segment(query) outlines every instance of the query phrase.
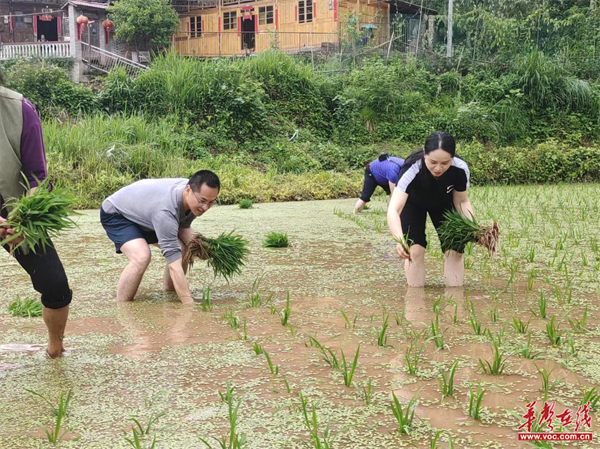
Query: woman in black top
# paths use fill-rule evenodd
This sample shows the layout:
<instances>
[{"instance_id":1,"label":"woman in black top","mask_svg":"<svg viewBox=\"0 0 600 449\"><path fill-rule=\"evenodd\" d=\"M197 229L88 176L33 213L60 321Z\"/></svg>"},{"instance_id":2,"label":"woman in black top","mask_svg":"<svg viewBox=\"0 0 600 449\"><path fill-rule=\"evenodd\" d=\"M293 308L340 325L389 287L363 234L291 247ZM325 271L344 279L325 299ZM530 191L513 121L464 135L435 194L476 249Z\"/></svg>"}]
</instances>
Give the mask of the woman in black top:
<instances>
[{"instance_id":1,"label":"woman in black top","mask_svg":"<svg viewBox=\"0 0 600 449\"><path fill-rule=\"evenodd\" d=\"M455 140L449 133L438 131L429 136L423 149L412 153L407 159L400 173L397 187L393 192L388 210L387 218L389 229L394 237L400 237L404 235L410 245L410 254L406 253L400 244L396 249L401 259L406 259L405 268L408 285L413 286L423 286L425 282L425 271L424 258L427 241L425 233L426 218L428 213L436 229L442 224L444 212L455 209L470 219L473 215L473 210L467 194L469 186L469 170L465 161L455 155ZM447 286L462 286L464 277L463 254L442 248L445 254L444 274Z\"/></svg>"}]
</instances>

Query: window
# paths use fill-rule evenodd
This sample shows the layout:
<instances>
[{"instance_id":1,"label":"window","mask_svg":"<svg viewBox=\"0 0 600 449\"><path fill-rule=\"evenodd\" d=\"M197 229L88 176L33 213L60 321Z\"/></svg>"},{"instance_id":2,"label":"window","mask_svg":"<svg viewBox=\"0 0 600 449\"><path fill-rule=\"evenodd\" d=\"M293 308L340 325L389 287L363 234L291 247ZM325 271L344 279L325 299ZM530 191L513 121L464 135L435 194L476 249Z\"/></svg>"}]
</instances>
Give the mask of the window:
<instances>
[{"instance_id":1,"label":"window","mask_svg":"<svg viewBox=\"0 0 600 449\"><path fill-rule=\"evenodd\" d=\"M299 12L298 16L299 20L299 23L305 23L312 22L313 18L313 0L299 0L299 6L298 10Z\"/></svg>"},{"instance_id":2,"label":"window","mask_svg":"<svg viewBox=\"0 0 600 449\"><path fill-rule=\"evenodd\" d=\"M223 15L223 29L226 30L236 30L237 28L237 13L238 12L235 11L231 12L225 12Z\"/></svg>"},{"instance_id":3,"label":"window","mask_svg":"<svg viewBox=\"0 0 600 449\"><path fill-rule=\"evenodd\" d=\"M201 37L202 35L202 23L201 16L194 16L190 17L190 37L193 38Z\"/></svg>"},{"instance_id":4,"label":"window","mask_svg":"<svg viewBox=\"0 0 600 449\"><path fill-rule=\"evenodd\" d=\"M273 24L274 22L273 6L267 6L265 7L259 7L259 25L262 25Z\"/></svg>"}]
</instances>

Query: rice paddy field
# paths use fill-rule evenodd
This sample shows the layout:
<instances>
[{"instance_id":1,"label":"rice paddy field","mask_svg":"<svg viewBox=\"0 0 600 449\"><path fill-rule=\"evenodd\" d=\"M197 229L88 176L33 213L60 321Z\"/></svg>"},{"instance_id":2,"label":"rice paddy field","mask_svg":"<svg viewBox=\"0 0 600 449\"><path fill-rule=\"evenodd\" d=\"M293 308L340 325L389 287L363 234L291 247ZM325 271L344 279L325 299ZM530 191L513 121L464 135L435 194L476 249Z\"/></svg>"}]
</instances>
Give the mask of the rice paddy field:
<instances>
[{"instance_id":1,"label":"rice paddy field","mask_svg":"<svg viewBox=\"0 0 600 449\"><path fill-rule=\"evenodd\" d=\"M59 447L84 448L398 448L522 448L532 444L516 439L530 403L537 401L531 431L548 432L547 424L538 423L544 402L554 403L553 431L561 431L559 415L566 409L572 410L572 423L564 425L563 432L593 432L592 442L538 443L539 447L600 447L596 431L600 378L600 184L572 185L471 188L470 195L478 221L486 225L497 219L501 230L500 250L493 260L482 247L467 246L465 288L444 289L440 244L430 225L426 288L406 288L403 269L386 226L384 197L374 201L359 217L351 214L355 199L296 203L256 204L246 210L235 206L217 206L194 223L193 228L211 237L234 230L249 240L250 255L245 270L228 285L201 262L188 275L198 305L184 308L173 294L161 292L164 263L157 248L134 303L115 304L116 283L126 258L116 255L99 222L99 211L85 211L76 218L78 226L55 241L75 292L65 342L71 353L59 361L44 358L45 328L41 317L11 317L7 308L17 298L36 297L24 272L6 255L0 258L0 448L48 448L60 417ZM266 235L273 232L287 235L287 247L265 247Z\"/></svg>"}]
</instances>

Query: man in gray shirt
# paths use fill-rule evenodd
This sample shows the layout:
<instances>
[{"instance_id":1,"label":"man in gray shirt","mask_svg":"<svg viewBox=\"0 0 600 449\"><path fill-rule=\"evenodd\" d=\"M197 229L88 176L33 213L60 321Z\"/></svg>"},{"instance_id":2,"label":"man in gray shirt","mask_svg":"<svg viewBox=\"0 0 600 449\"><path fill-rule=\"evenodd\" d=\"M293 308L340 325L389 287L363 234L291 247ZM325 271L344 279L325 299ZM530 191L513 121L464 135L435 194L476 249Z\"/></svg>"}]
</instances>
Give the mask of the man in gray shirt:
<instances>
[{"instance_id":1,"label":"man in gray shirt","mask_svg":"<svg viewBox=\"0 0 600 449\"><path fill-rule=\"evenodd\" d=\"M202 170L195 173L189 180L184 178L162 179L149 179L136 182L119 190L104 201L101 208L101 222L110 239L114 242L117 253L124 253L130 261L120 276L117 291L117 301L129 301L133 300L151 258L149 244L158 244L167 263L164 279L164 291L176 291L182 303L191 305L193 301L185 275L188 267L183 261L183 251L193 234L190 227L193 220L208 210L215 202L220 190L220 181L216 174L207 170Z\"/></svg>"}]
</instances>

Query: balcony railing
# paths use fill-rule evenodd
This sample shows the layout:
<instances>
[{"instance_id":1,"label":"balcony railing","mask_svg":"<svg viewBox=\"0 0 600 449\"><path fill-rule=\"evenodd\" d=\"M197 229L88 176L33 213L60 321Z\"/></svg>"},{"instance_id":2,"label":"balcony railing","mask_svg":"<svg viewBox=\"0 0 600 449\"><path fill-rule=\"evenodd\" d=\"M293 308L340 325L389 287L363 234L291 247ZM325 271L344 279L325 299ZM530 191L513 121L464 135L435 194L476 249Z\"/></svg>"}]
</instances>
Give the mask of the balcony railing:
<instances>
[{"instance_id":1,"label":"balcony railing","mask_svg":"<svg viewBox=\"0 0 600 449\"><path fill-rule=\"evenodd\" d=\"M68 42L39 42L37 43L26 43L4 44L0 44L0 60L35 57L40 58L71 58L70 46Z\"/></svg>"}]
</instances>

